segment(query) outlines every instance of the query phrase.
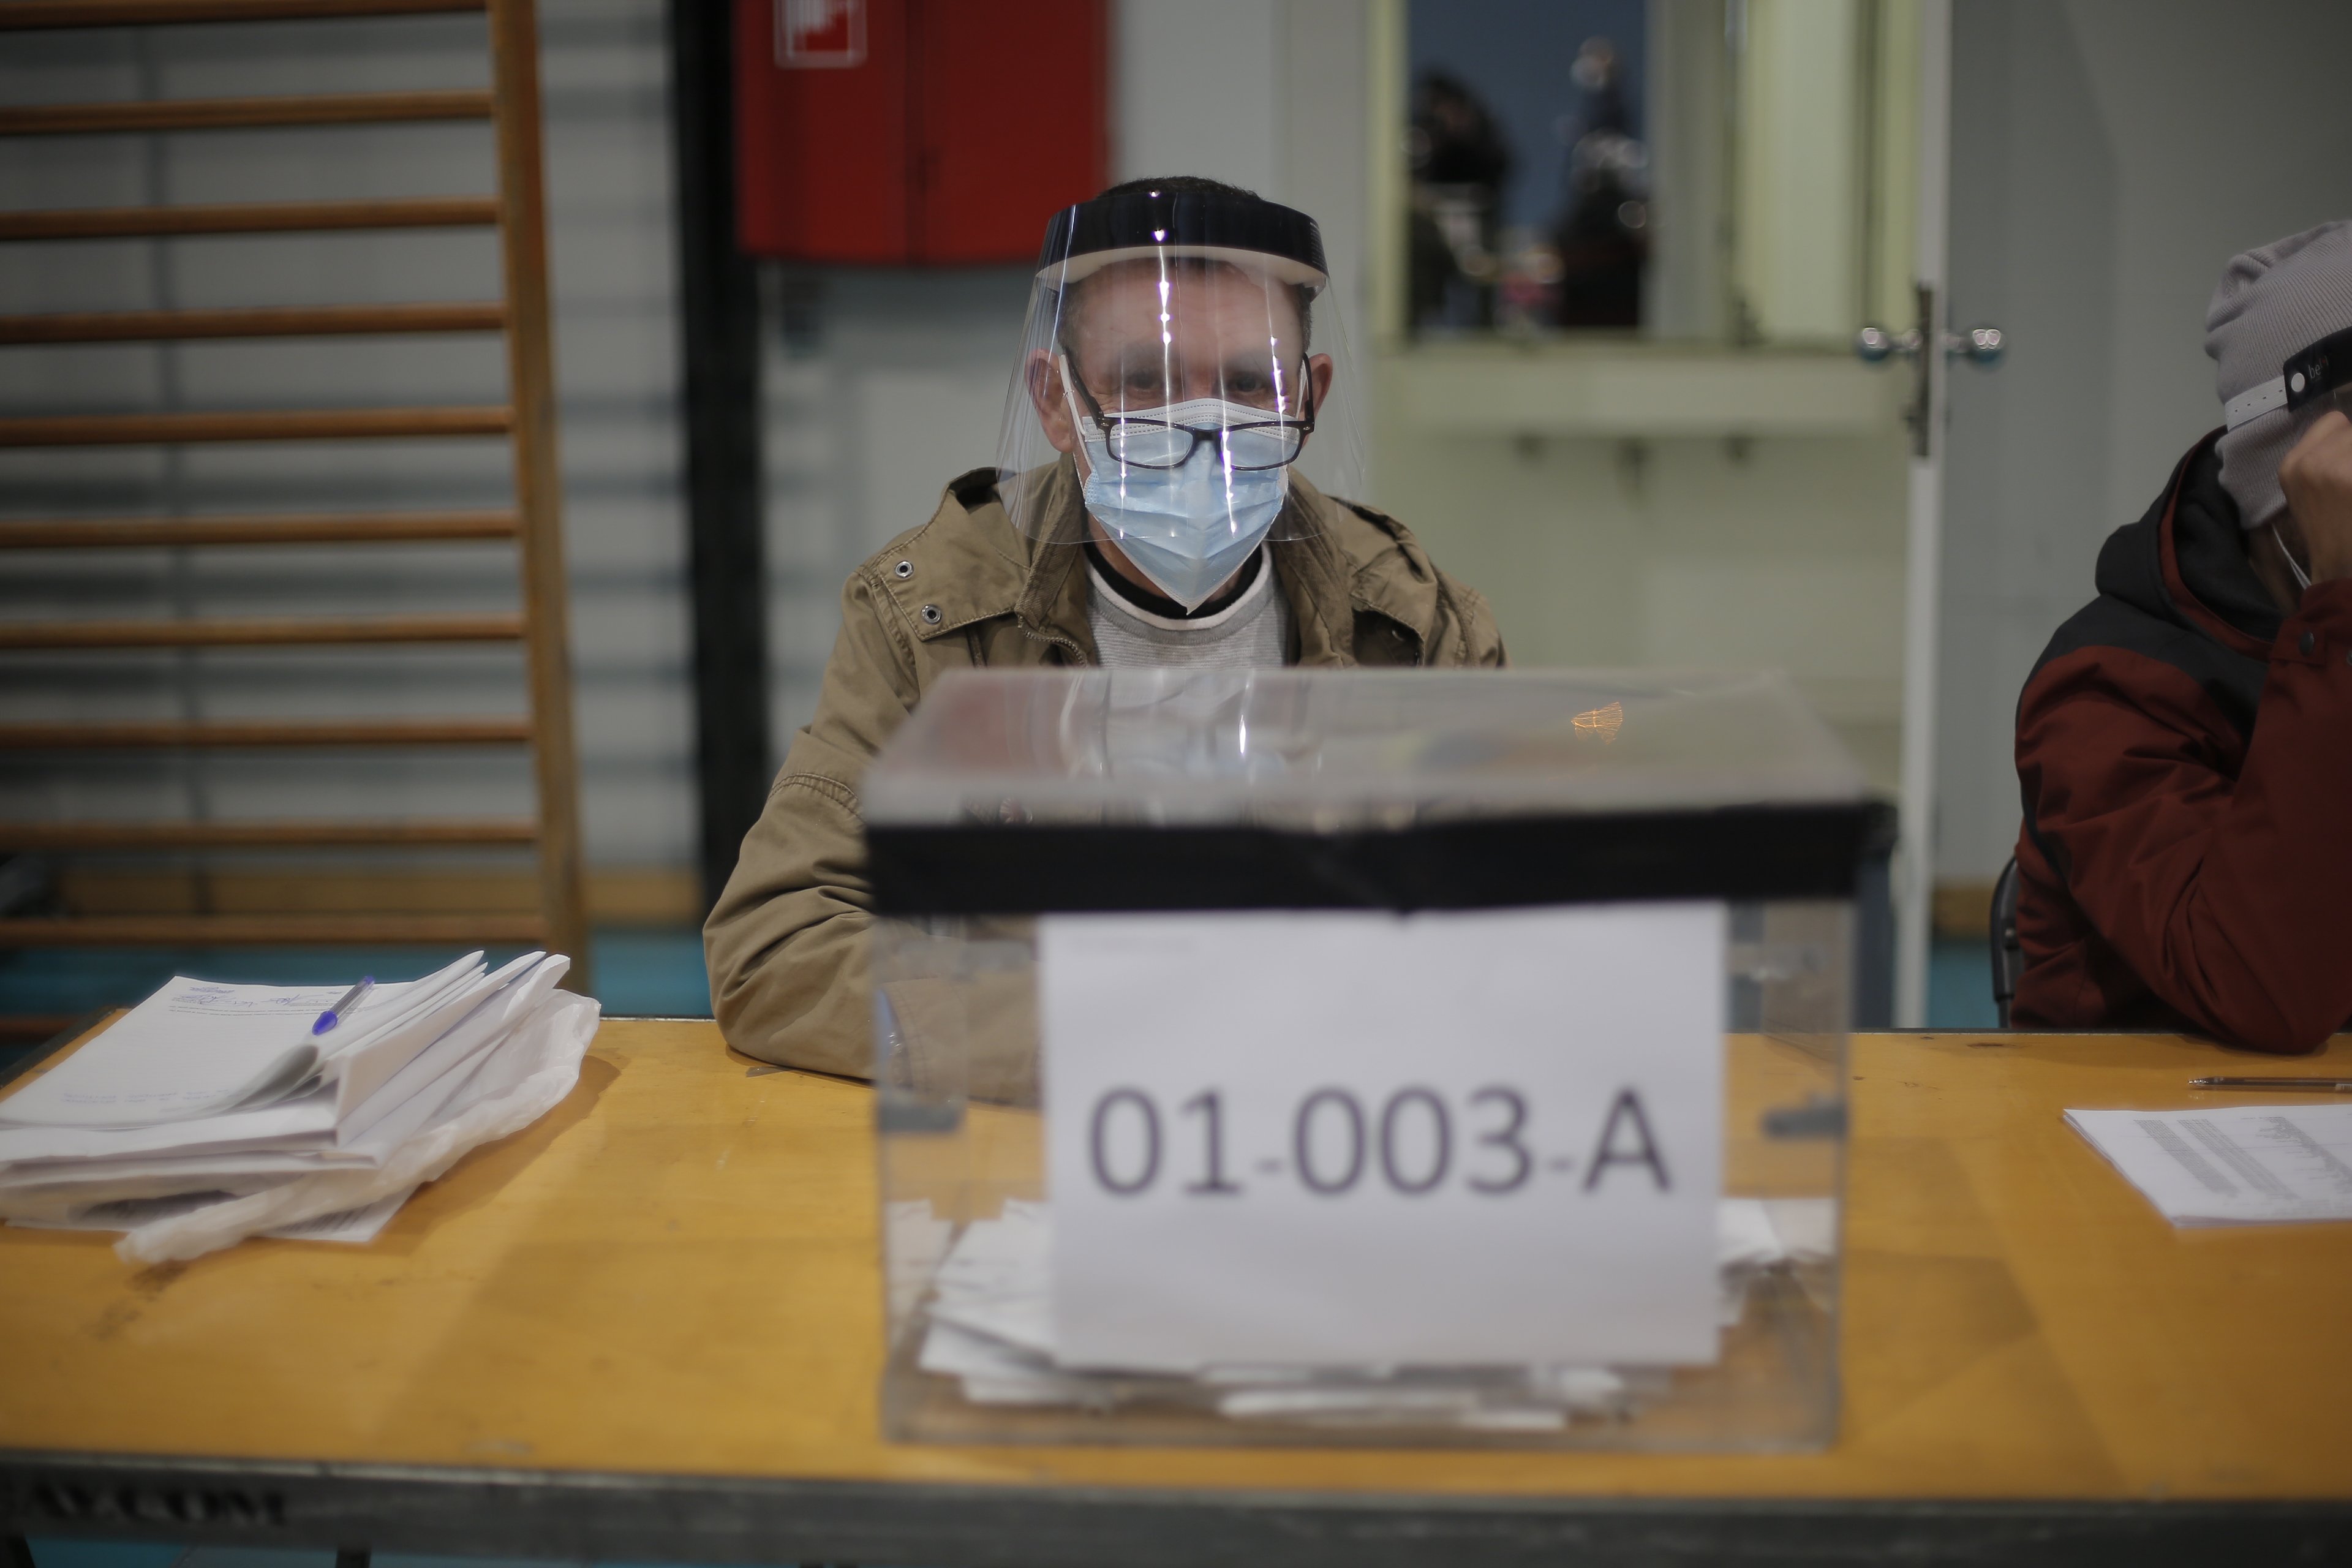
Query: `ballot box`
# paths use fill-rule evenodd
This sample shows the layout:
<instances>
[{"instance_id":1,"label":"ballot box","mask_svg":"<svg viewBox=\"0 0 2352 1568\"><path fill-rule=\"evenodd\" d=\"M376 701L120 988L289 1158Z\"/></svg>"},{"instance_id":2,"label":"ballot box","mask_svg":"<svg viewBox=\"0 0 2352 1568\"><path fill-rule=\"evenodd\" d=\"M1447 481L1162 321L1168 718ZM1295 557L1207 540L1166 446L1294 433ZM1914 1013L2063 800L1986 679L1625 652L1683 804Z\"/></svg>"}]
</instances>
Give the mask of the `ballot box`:
<instances>
[{"instance_id":1,"label":"ballot box","mask_svg":"<svg viewBox=\"0 0 2352 1568\"><path fill-rule=\"evenodd\" d=\"M880 1397L896 1439L1532 1446L1705 1450L1816 1448L1834 1438L1845 1070L1856 880L1889 821L1828 729L1777 675L1663 672L1191 671L967 672L942 680L880 753L860 790L876 911L870 956L889 1349Z\"/></svg>"}]
</instances>

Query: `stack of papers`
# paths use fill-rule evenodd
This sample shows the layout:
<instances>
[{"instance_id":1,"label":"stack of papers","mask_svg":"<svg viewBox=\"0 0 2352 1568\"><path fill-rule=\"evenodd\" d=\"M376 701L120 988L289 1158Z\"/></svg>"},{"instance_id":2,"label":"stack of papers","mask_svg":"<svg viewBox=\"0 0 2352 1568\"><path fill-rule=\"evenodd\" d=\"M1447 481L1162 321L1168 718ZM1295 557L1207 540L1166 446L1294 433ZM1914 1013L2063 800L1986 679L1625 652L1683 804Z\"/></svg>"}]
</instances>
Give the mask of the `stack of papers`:
<instances>
[{"instance_id":1,"label":"stack of papers","mask_svg":"<svg viewBox=\"0 0 2352 1568\"><path fill-rule=\"evenodd\" d=\"M966 1400L993 1405L1071 1405L1104 1409L1139 1399L1167 1400L1203 1407L1228 1418L1332 1426L1445 1425L1468 1430L1536 1431L1563 1428L1575 1417L1624 1415L1641 1395L1664 1388L1666 1369L1556 1365L1517 1368L1319 1368L1268 1366L1207 1366L1195 1376L1066 1366L1056 1359L1050 1288L1052 1238L1049 1208L1041 1204L1008 1199L998 1217L967 1224L936 1267L919 1364L925 1372L957 1378ZM1774 1269L1824 1261L1835 1253L1835 1205L1829 1199L1726 1199L1718 1208L1722 1322L1738 1322L1751 1286ZM893 1206L889 1227L894 1253L926 1254L945 1225L919 1205Z\"/></svg>"},{"instance_id":2,"label":"stack of papers","mask_svg":"<svg viewBox=\"0 0 2352 1568\"><path fill-rule=\"evenodd\" d=\"M2112 1110L2069 1110L2065 1119L2174 1225L2194 1226L2352 1219L2352 1104L2275 1104L2166 1112Z\"/></svg>"},{"instance_id":3,"label":"stack of papers","mask_svg":"<svg viewBox=\"0 0 2352 1568\"><path fill-rule=\"evenodd\" d=\"M472 1147L533 1120L569 1090L598 1016L596 1003L556 990L570 960L536 952L490 972L478 952L420 980L379 985L325 1035L311 1026L346 988L231 985L178 977L80 1047L0 1100L0 1217L21 1225L128 1230L124 1254L146 1262L193 1255L255 1233L361 1242L372 1238L412 1191Z\"/></svg>"},{"instance_id":4,"label":"stack of papers","mask_svg":"<svg viewBox=\"0 0 2352 1568\"><path fill-rule=\"evenodd\" d=\"M123 1200L87 1205L62 1218L17 1217L8 1222L20 1227L72 1230L134 1231L163 1220L180 1217L220 1203L226 1195L215 1191L169 1197ZM406 1200L407 1191L372 1204L275 1227L258 1233L271 1238L362 1244L373 1240Z\"/></svg>"}]
</instances>

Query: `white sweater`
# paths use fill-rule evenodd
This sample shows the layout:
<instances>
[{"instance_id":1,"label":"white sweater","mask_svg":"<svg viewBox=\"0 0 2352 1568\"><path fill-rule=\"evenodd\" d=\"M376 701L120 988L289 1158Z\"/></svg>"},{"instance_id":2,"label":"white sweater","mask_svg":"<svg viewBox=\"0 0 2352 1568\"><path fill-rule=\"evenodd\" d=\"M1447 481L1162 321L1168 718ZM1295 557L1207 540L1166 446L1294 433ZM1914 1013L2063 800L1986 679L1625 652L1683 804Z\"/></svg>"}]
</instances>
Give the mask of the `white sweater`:
<instances>
[{"instance_id":1,"label":"white sweater","mask_svg":"<svg viewBox=\"0 0 2352 1568\"><path fill-rule=\"evenodd\" d=\"M1108 668L1163 666L1239 668L1283 667L1289 640L1291 610L1276 584L1272 562L1261 557L1252 584L1232 604L1210 616L1181 619L1160 616L1130 603L1089 559L1088 620L1101 664Z\"/></svg>"}]
</instances>

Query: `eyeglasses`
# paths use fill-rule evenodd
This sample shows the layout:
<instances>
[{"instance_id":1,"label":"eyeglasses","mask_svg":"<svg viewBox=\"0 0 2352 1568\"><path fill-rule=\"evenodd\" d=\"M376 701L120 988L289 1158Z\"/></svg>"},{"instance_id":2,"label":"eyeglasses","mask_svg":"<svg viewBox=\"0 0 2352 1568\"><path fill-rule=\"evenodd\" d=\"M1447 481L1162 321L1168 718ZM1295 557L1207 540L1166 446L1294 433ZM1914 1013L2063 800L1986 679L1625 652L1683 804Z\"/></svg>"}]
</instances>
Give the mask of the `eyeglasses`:
<instances>
[{"instance_id":1,"label":"eyeglasses","mask_svg":"<svg viewBox=\"0 0 2352 1568\"><path fill-rule=\"evenodd\" d=\"M1100 430L1109 455L1119 463L1148 468L1171 469L1182 467L1204 441L1220 441L1226 462L1235 470L1261 470L1283 468L1296 461L1315 425L1310 378L1302 377L1305 403L1302 419L1270 418L1266 421L1192 426L1175 422L1169 416L1183 405L1135 413L1108 414L1071 368L1066 353L1062 360L1064 374Z\"/></svg>"}]
</instances>

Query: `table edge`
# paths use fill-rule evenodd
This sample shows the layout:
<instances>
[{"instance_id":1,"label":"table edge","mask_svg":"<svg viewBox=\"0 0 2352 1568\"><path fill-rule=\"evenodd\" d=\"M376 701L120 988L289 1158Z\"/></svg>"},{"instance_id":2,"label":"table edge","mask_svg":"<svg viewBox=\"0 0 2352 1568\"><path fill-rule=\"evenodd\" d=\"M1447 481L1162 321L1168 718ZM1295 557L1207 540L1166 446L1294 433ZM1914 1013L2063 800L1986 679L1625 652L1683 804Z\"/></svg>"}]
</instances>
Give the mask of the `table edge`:
<instances>
[{"instance_id":1,"label":"table edge","mask_svg":"<svg viewBox=\"0 0 2352 1568\"><path fill-rule=\"evenodd\" d=\"M1247 1490L1012 1483L915 1482L0 1450L0 1536L89 1536L560 1558L713 1563L814 1561L1162 1564L1277 1559L1288 1563L1531 1564L1572 1550L1599 1562L1857 1553L2027 1563L2076 1561L2085 1548L2131 1548L2141 1563L2316 1559L2352 1552L2352 1498L2269 1500L1666 1497Z\"/></svg>"}]
</instances>

